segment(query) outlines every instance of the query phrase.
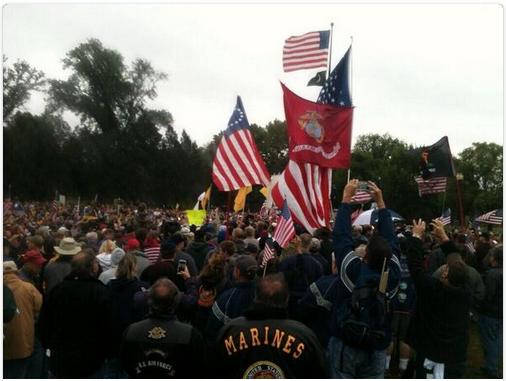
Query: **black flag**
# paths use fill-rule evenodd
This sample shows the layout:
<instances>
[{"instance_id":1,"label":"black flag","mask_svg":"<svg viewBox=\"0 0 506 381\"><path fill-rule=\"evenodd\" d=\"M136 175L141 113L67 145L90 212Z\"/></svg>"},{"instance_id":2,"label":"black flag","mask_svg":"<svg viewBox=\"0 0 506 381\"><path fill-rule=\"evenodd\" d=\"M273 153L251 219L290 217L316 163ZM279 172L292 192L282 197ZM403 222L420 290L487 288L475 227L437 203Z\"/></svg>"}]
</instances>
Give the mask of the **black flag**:
<instances>
[{"instance_id":1,"label":"black flag","mask_svg":"<svg viewBox=\"0 0 506 381\"><path fill-rule=\"evenodd\" d=\"M421 148L416 150L419 156L419 175L425 180L435 177L449 177L456 176L449 144L447 136L445 136L431 146Z\"/></svg>"},{"instance_id":2,"label":"black flag","mask_svg":"<svg viewBox=\"0 0 506 381\"><path fill-rule=\"evenodd\" d=\"M319 71L314 77L310 79L307 85L308 86L323 86L326 80L326 71Z\"/></svg>"}]
</instances>

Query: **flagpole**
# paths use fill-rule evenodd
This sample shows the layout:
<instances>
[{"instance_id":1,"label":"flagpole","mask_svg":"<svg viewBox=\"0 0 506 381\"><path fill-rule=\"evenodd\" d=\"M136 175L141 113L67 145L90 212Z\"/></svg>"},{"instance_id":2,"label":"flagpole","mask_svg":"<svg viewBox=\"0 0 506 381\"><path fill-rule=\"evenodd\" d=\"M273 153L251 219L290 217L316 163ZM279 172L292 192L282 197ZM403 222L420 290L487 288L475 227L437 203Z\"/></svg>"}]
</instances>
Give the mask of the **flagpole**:
<instances>
[{"instance_id":1,"label":"flagpole","mask_svg":"<svg viewBox=\"0 0 506 381\"><path fill-rule=\"evenodd\" d=\"M332 21L331 23L330 37L329 46L329 59L328 72L328 76L326 77L330 78L331 68L332 49L333 37L333 27L334 23Z\"/></svg>"},{"instance_id":2,"label":"flagpole","mask_svg":"<svg viewBox=\"0 0 506 381\"><path fill-rule=\"evenodd\" d=\"M446 194L446 188L443 196L443 202L441 215L445 214L444 213L445 208Z\"/></svg>"},{"instance_id":3,"label":"flagpole","mask_svg":"<svg viewBox=\"0 0 506 381\"><path fill-rule=\"evenodd\" d=\"M350 41L351 39L350 46L350 51L349 58L350 62L349 67L349 80L351 91L350 97L350 101L351 101L353 92L352 72L352 61L351 63L352 57L352 52L353 36L350 36ZM350 180L351 172L351 162L350 164L350 168L348 168L347 178L347 182L351 181Z\"/></svg>"},{"instance_id":4,"label":"flagpole","mask_svg":"<svg viewBox=\"0 0 506 381\"><path fill-rule=\"evenodd\" d=\"M349 72L349 78L350 86L351 90L350 99L351 100L353 92L353 84L352 67L353 67L352 62L352 52L353 36L350 36L350 41L351 39L350 46L350 55L349 61L350 59Z\"/></svg>"}]
</instances>

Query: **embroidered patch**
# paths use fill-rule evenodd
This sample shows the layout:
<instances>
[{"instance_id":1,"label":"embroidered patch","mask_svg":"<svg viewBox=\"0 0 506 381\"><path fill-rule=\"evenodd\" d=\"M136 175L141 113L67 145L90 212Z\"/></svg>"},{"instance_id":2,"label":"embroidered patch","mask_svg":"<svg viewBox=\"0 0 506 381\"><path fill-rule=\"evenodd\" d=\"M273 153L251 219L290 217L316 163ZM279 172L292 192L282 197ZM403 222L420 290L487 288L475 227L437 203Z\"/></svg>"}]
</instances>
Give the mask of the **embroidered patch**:
<instances>
[{"instance_id":1,"label":"embroidered patch","mask_svg":"<svg viewBox=\"0 0 506 381\"><path fill-rule=\"evenodd\" d=\"M261 378L270 379L281 379L285 378L284 372L282 371L280 367L273 363L268 361L258 361L251 365L246 371L243 375L243 378L248 379L263 379Z\"/></svg>"},{"instance_id":2,"label":"embroidered patch","mask_svg":"<svg viewBox=\"0 0 506 381\"><path fill-rule=\"evenodd\" d=\"M148 331L148 338L156 339L160 339L166 337L166 331L164 330L160 327L154 327L152 330Z\"/></svg>"}]
</instances>

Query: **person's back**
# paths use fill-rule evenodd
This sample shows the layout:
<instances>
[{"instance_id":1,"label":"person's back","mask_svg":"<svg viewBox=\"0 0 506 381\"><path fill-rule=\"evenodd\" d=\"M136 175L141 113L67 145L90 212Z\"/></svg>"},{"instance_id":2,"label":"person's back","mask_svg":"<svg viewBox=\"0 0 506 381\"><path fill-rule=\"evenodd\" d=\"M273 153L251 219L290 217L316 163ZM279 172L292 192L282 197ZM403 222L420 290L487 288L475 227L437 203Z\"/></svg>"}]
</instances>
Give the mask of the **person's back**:
<instances>
[{"instance_id":1,"label":"person's back","mask_svg":"<svg viewBox=\"0 0 506 381\"><path fill-rule=\"evenodd\" d=\"M112 330L112 340L114 344L114 348L115 354L117 354L123 333L126 327L134 322L141 320L145 316L141 316L134 307L134 295L138 292L146 291L150 286L146 283L141 281L135 276L136 257L131 254L127 254L119 262L117 270L117 277L109 282L108 287L110 291L111 299L111 314L113 323Z\"/></svg>"},{"instance_id":2,"label":"person's back","mask_svg":"<svg viewBox=\"0 0 506 381\"><path fill-rule=\"evenodd\" d=\"M16 307L16 311L13 317L8 323L4 324L4 376L7 378L27 378L28 359L32 354L34 350L34 331L35 319L42 305L42 297L38 290L30 283L22 281L16 274L17 268L13 261L9 261L3 263L4 275L4 287L7 286L13 295Z\"/></svg>"},{"instance_id":3,"label":"person's back","mask_svg":"<svg viewBox=\"0 0 506 381\"><path fill-rule=\"evenodd\" d=\"M339 283L332 288L329 300L332 304L330 327L331 333L328 346L328 353L332 377L337 378L380 378L384 377L386 354L391 338L391 315L388 309L388 300L396 295L400 281L400 264L398 258L400 251L390 212L386 207L381 190L374 182L368 181L368 189L378 206L378 233L368 239L367 245L355 248L352 234L351 211L351 202L360 182L354 178L344 188L342 201L339 206L333 233L333 239L336 267L339 274ZM388 276L380 291L380 280L383 276L383 269Z\"/></svg>"},{"instance_id":4,"label":"person's back","mask_svg":"<svg viewBox=\"0 0 506 381\"><path fill-rule=\"evenodd\" d=\"M174 313L179 295L177 288L170 280L162 278L155 283L150 291L150 314L147 319L131 325L126 329L120 351L120 359L130 378L198 378L207 376L204 368L205 360L205 347L203 339L199 332L188 324L182 323L176 320Z\"/></svg>"},{"instance_id":5,"label":"person's back","mask_svg":"<svg viewBox=\"0 0 506 381\"><path fill-rule=\"evenodd\" d=\"M97 260L90 254L83 252L74 257L72 263L72 272L65 280L56 286L45 301L40 315L41 339L44 348L50 349L51 353L49 364L51 373L58 378L82 378L90 376L96 377L109 353L111 328L110 315L110 295L108 290L96 277L99 267Z\"/></svg>"},{"instance_id":6,"label":"person's back","mask_svg":"<svg viewBox=\"0 0 506 381\"><path fill-rule=\"evenodd\" d=\"M304 325L296 321L287 319L288 289L281 275L269 275L258 281L255 302L253 308L245 312L245 316L232 320L222 328L218 335L213 352L215 356L213 377L228 378L326 378L327 375L323 351L314 333Z\"/></svg>"},{"instance_id":7,"label":"person's back","mask_svg":"<svg viewBox=\"0 0 506 381\"><path fill-rule=\"evenodd\" d=\"M204 232L201 230L197 230L195 233L195 240L190 243L187 248L186 252L193 257L198 270L203 269L205 259L209 251L209 246L204 240Z\"/></svg>"},{"instance_id":8,"label":"person's back","mask_svg":"<svg viewBox=\"0 0 506 381\"><path fill-rule=\"evenodd\" d=\"M416 305L414 314L407 338L407 343L414 348L417 354L415 376L419 378L425 378L426 372L425 363L429 361L436 364L444 364L444 378L460 378L464 371L469 335L469 313L471 306L471 293L468 286L468 273L466 264L461 260L450 262L447 271L443 272L440 279L433 278L424 268L422 243L419 237L423 235L426 224L420 221L413 228L413 237L408 237L408 265L416 290ZM457 252L457 248L447 237L441 221L435 220L433 233L442 241L441 248L445 255Z\"/></svg>"},{"instance_id":9,"label":"person's back","mask_svg":"<svg viewBox=\"0 0 506 381\"><path fill-rule=\"evenodd\" d=\"M160 260L156 263L149 266L141 273L140 279L150 284L154 284L159 278L164 277L176 281L176 274L177 272L176 265L174 262L175 250L176 248L172 241L167 240L162 243L160 250Z\"/></svg>"},{"instance_id":10,"label":"person's back","mask_svg":"<svg viewBox=\"0 0 506 381\"><path fill-rule=\"evenodd\" d=\"M252 304L254 297L255 285L254 280L256 275L257 267L256 261L253 257L246 255L241 255L235 263L234 272L234 287L223 292L217 299L212 307L212 311L207 322L206 333L206 338L209 343L213 341L220 328L229 321L234 318L241 316Z\"/></svg>"},{"instance_id":11,"label":"person's back","mask_svg":"<svg viewBox=\"0 0 506 381\"><path fill-rule=\"evenodd\" d=\"M480 335L483 346L485 358L484 371L486 378L497 378L502 351L503 305L503 270L502 265L503 247L500 245L495 247L491 250L489 262L485 265L490 266L485 272L483 278L486 289L485 296L478 309L478 325L480 329Z\"/></svg>"},{"instance_id":12,"label":"person's back","mask_svg":"<svg viewBox=\"0 0 506 381\"><path fill-rule=\"evenodd\" d=\"M63 280L71 271L71 267L70 263L71 257L62 257L52 262L48 263L44 268L43 273L43 277L45 289L45 294L48 295L55 286L63 281Z\"/></svg>"},{"instance_id":13,"label":"person's back","mask_svg":"<svg viewBox=\"0 0 506 381\"><path fill-rule=\"evenodd\" d=\"M290 317L295 317L298 300L303 296L310 284L314 282L323 275L323 269L319 261L312 255L308 254L309 247L311 243L311 236L305 233L300 236L300 242L298 246L298 253L287 257L279 263L278 270L284 274L290 291L289 311Z\"/></svg>"}]
</instances>

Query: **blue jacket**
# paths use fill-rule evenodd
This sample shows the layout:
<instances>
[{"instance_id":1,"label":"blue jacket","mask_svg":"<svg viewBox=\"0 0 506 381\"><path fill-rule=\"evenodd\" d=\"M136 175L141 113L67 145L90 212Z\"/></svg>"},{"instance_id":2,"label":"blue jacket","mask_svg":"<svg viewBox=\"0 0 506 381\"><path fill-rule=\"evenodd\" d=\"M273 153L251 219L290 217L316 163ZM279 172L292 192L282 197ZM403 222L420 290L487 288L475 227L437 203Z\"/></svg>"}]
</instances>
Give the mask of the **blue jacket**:
<instances>
[{"instance_id":1,"label":"blue jacket","mask_svg":"<svg viewBox=\"0 0 506 381\"><path fill-rule=\"evenodd\" d=\"M239 282L234 285L236 286L223 292L217 299L213 305L207 324L206 331L206 338L210 344L215 338L219 330L230 320L243 315L244 311L248 309L252 305L255 293L255 284L252 280L251 282Z\"/></svg>"},{"instance_id":2,"label":"blue jacket","mask_svg":"<svg viewBox=\"0 0 506 381\"><path fill-rule=\"evenodd\" d=\"M304 323L314 329L322 345L326 345L330 336L338 336L337 329L338 324L337 317L337 308L349 298L354 287L362 285L371 280L380 280L380 273L372 269L355 254L351 226L351 208L349 204L342 202L337 213L333 234L334 251L338 273L334 275L323 277L312 284L299 302L299 316ZM378 232L391 246L393 255L388 264L389 276L387 287L387 296L390 300L395 296L399 288L401 273L399 258L400 249L390 213L387 209L379 209ZM390 332L387 332L387 337L385 341L385 349L390 341Z\"/></svg>"}]
</instances>

